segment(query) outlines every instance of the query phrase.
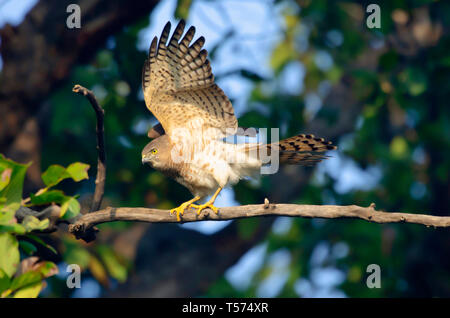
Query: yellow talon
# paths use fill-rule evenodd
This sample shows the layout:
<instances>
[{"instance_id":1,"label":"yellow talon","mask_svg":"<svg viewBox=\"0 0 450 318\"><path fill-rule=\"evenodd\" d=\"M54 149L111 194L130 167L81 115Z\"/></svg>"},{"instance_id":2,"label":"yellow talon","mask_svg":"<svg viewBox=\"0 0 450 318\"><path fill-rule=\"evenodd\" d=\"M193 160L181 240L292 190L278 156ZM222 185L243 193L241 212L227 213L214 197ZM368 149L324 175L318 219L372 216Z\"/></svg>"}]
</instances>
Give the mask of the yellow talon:
<instances>
[{"instance_id":1,"label":"yellow talon","mask_svg":"<svg viewBox=\"0 0 450 318\"><path fill-rule=\"evenodd\" d=\"M197 196L193 198L193 199L183 203L178 207L170 210L170 215L172 215L175 213L176 213L177 221L179 222L181 221L181 217L184 213L185 210L188 209L193 206L193 202L194 202L200 199L201 198Z\"/></svg>"},{"instance_id":2,"label":"yellow talon","mask_svg":"<svg viewBox=\"0 0 450 318\"><path fill-rule=\"evenodd\" d=\"M219 187L214 194L210 200L204 204L199 205L193 204L195 202L199 200L201 196L196 196L192 199L188 201L183 203L178 207L170 210L170 214L176 213L177 221L181 221L181 217L184 213L185 210L191 208L196 208L197 210L197 215L199 215L203 209L209 208L215 212L217 215L219 211L219 209L213 205L215 201L215 200L222 189L223 188Z\"/></svg>"},{"instance_id":3,"label":"yellow talon","mask_svg":"<svg viewBox=\"0 0 450 318\"><path fill-rule=\"evenodd\" d=\"M203 209L209 208L215 212L217 215L219 211L219 209L218 208L214 206L212 202L207 202L207 203L199 205L193 204L191 206L192 208L196 208L197 210L197 215L201 215L200 214Z\"/></svg>"},{"instance_id":4,"label":"yellow talon","mask_svg":"<svg viewBox=\"0 0 450 318\"><path fill-rule=\"evenodd\" d=\"M181 221L181 216L184 214L184 210L188 207L181 205L178 207L170 210L170 214L173 215L175 212L176 214L177 221Z\"/></svg>"},{"instance_id":5,"label":"yellow talon","mask_svg":"<svg viewBox=\"0 0 450 318\"><path fill-rule=\"evenodd\" d=\"M222 189L222 187L219 187L209 201L204 204L199 205L193 204L190 206L197 209L197 215L199 215L203 209L209 208L215 212L217 215L219 211L219 209L213 205L218 195Z\"/></svg>"}]
</instances>

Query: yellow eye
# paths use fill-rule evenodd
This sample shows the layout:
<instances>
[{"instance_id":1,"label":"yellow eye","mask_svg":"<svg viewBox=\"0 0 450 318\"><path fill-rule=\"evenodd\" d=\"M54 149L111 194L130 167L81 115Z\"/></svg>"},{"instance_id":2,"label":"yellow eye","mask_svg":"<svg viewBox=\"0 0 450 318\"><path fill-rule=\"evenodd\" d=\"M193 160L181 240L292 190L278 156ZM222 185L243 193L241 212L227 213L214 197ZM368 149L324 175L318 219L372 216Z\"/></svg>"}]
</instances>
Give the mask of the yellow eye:
<instances>
[{"instance_id":1,"label":"yellow eye","mask_svg":"<svg viewBox=\"0 0 450 318\"><path fill-rule=\"evenodd\" d=\"M155 155L158 151L157 149L152 149L151 152L151 154Z\"/></svg>"}]
</instances>

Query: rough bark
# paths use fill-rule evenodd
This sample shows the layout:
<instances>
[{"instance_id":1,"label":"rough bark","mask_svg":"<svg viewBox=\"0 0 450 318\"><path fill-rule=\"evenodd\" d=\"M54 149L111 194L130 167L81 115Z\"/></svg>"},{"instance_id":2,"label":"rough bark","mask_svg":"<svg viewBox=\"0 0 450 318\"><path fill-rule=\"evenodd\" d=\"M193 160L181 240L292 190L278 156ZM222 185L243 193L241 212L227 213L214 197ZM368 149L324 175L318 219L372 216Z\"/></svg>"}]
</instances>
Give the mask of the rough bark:
<instances>
[{"instance_id":1,"label":"rough bark","mask_svg":"<svg viewBox=\"0 0 450 318\"><path fill-rule=\"evenodd\" d=\"M195 222L207 220L220 221L265 216L281 216L315 218L355 218L377 223L412 223L436 227L450 227L450 216L437 216L422 214L416 214L400 212L384 212L375 210L374 204L368 207L362 207L354 205L345 206L327 205L276 204L270 204L267 200L267 204L237 206L220 208L217 214L208 209L203 210L200 214L195 213L195 210L191 209L185 212L181 219L181 222ZM179 223L174 215L170 215L169 210L152 209L146 208L134 208L122 207L116 208L110 207L105 209L84 215L69 227L70 232L76 235L85 231L98 224L117 221L127 221L157 223Z\"/></svg>"}]
</instances>

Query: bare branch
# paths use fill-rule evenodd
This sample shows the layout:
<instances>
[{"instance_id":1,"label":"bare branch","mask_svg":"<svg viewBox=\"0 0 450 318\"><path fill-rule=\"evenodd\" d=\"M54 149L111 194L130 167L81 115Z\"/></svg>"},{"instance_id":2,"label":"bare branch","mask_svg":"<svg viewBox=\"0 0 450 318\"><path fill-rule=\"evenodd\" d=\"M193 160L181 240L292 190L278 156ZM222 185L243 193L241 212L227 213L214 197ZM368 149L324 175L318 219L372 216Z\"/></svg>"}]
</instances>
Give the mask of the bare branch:
<instances>
[{"instance_id":1,"label":"bare branch","mask_svg":"<svg viewBox=\"0 0 450 318\"><path fill-rule=\"evenodd\" d=\"M104 139L104 111L98 103L95 96L93 92L80 85L76 84L72 90L76 93L86 96L93 108L96 114L97 122L96 130L97 138L98 160L97 170L97 174L95 183L96 185L93 199L89 213L100 209L101 203L103 198L105 185L106 175L106 155Z\"/></svg>"},{"instance_id":2,"label":"bare branch","mask_svg":"<svg viewBox=\"0 0 450 318\"><path fill-rule=\"evenodd\" d=\"M220 208L218 214L213 213L210 209L205 209L198 215L192 210L187 211L182 217L182 222L192 222L206 220L227 220L263 216L281 216L315 218L349 218L362 219L370 222L381 223L413 223L427 226L440 227L450 227L450 216L435 216L429 215L394 212L386 212L376 211L374 203L368 207L362 207L354 205L346 206L324 205L271 204L265 203L266 204L254 205L250 205ZM114 208L110 207L108 208L84 215L73 224L69 225L69 231L78 237L82 237L83 232L97 224L116 221L132 221L156 223L177 223L176 217L170 214L168 210L153 209L145 208L130 208L124 207Z\"/></svg>"},{"instance_id":3,"label":"bare branch","mask_svg":"<svg viewBox=\"0 0 450 318\"><path fill-rule=\"evenodd\" d=\"M22 206L15 212L15 216L18 222L22 223L24 219L28 216L33 216L41 220L45 219L49 219L49 225L47 229L40 231L42 232L49 233L53 232L57 230L57 225L60 223L68 223L68 221L62 220L60 217L60 207L56 205L51 205L41 211L36 211L31 209L27 207Z\"/></svg>"}]
</instances>

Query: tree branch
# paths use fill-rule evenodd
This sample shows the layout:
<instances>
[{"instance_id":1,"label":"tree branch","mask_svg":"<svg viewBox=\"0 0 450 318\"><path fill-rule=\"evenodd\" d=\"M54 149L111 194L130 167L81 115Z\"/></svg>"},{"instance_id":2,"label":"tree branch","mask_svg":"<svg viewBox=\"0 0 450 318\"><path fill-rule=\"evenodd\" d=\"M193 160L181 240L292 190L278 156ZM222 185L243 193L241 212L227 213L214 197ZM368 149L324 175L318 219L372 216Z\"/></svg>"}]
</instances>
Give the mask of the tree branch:
<instances>
[{"instance_id":1,"label":"tree branch","mask_svg":"<svg viewBox=\"0 0 450 318\"><path fill-rule=\"evenodd\" d=\"M15 212L15 216L18 222L22 223L26 216L33 216L41 220L45 219L49 219L50 225L44 230L40 230L40 232L50 233L56 231L58 223L68 223L68 222L60 218L60 207L56 205L51 205L41 211L36 211L31 209L27 207L22 206Z\"/></svg>"},{"instance_id":2,"label":"tree branch","mask_svg":"<svg viewBox=\"0 0 450 318\"><path fill-rule=\"evenodd\" d=\"M373 203L368 207L362 207L354 205L348 206L318 205L272 204L266 199L264 205L251 205L220 208L218 215L207 209L198 215L193 211L188 211L182 218L182 222L192 222L204 220L226 220L262 216L282 216L316 218L357 218L376 223L412 223L437 227L450 227L450 217L394 212L386 212L376 211ZM79 85L75 85L73 91L87 97L96 113L97 121L97 135L98 165L95 191L90 213L78 217L69 227L69 231L77 237L89 241L95 239L95 234L98 230L93 226L103 223L117 221L128 221L158 223L173 223L178 222L175 216L170 215L168 210L153 209L147 208L109 207L99 211L104 192L106 173L106 154L104 144L104 111L98 103L93 92Z\"/></svg>"},{"instance_id":3,"label":"tree branch","mask_svg":"<svg viewBox=\"0 0 450 318\"><path fill-rule=\"evenodd\" d=\"M100 208L104 192L106 176L106 155L104 139L104 112L103 108L99 105L93 92L80 85L76 84L72 90L74 92L84 96L88 99L92 106L96 114L97 122L96 128L98 156L97 173L95 184L96 184L95 189L93 200L89 212L98 211Z\"/></svg>"},{"instance_id":4,"label":"tree branch","mask_svg":"<svg viewBox=\"0 0 450 318\"><path fill-rule=\"evenodd\" d=\"M281 216L315 218L347 218L362 219L370 222L381 223L413 223L427 226L442 227L450 227L450 216L437 216L396 212L383 212L374 210L376 205L372 204L368 207L362 207L354 205L346 206L324 205L271 204L269 204L267 200L265 204L255 205L250 205L220 208L217 215L207 208L198 215L193 210L187 211L182 217L182 222L192 222L206 220L213 220L217 221L262 216ZM132 208L124 207L114 208L111 207L84 215L73 224L69 225L69 231L78 237L95 225L102 223L117 221L132 221L156 223L177 223L176 217L170 214L168 210L153 209L147 208Z\"/></svg>"}]
</instances>

